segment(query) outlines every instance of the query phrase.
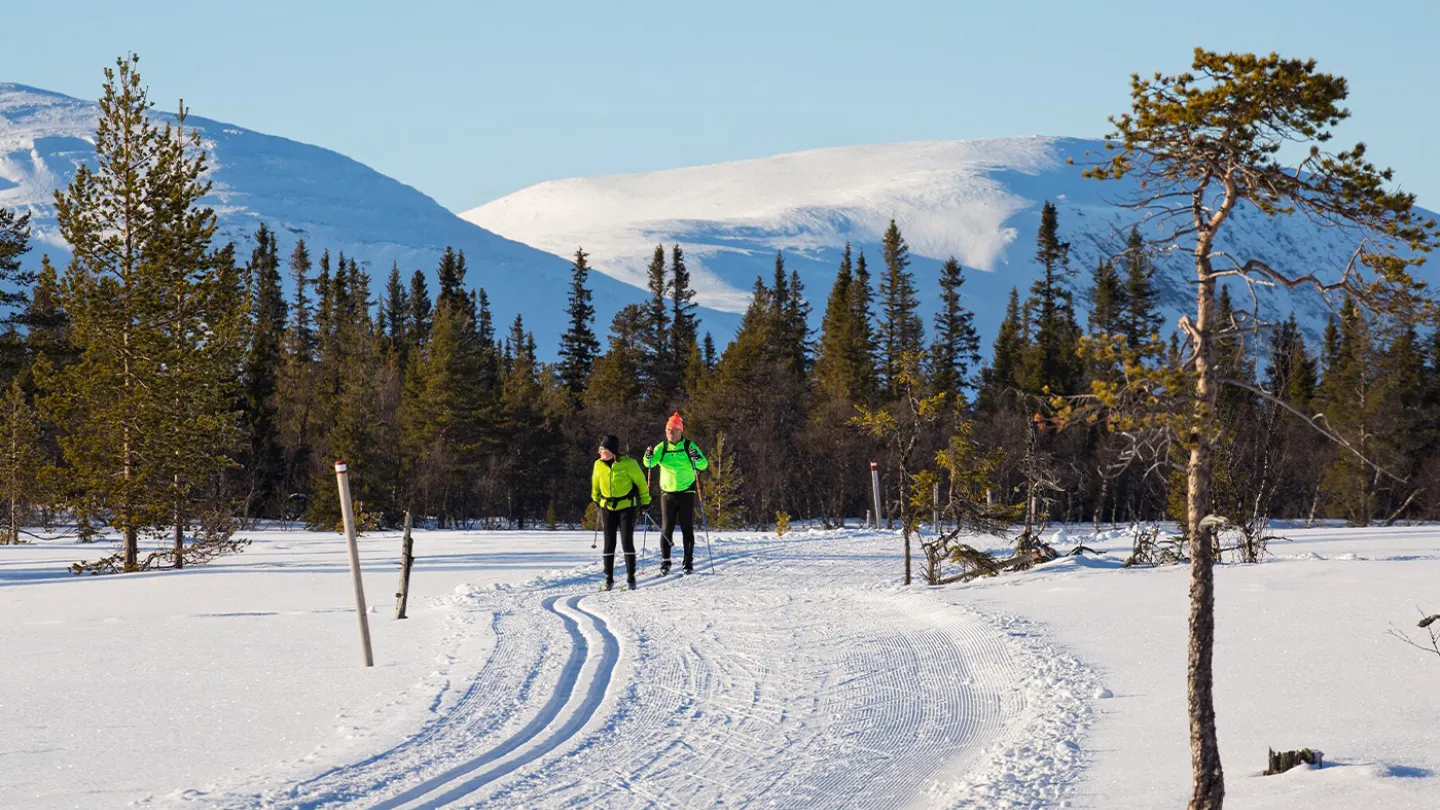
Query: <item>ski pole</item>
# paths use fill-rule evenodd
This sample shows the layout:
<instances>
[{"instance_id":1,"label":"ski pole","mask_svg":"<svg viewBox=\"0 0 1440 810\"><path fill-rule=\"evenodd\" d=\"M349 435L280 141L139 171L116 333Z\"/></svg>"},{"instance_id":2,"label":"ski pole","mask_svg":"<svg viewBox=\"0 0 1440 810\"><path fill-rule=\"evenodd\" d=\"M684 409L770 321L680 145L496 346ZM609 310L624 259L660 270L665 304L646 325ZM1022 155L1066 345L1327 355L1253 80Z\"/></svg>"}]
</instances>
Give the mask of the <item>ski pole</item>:
<instances>
[{"instance_id":1,"label":"ski pole","mask_svg":"<svg viewBox=\"0 0 1440 810\"><path fill-rule=\"evenodd\" d=\"M703 501L703 494L700 484L698 474L695 481L696 485L697 500L699 504L707 545L707 555L709 559L712 577L714 574L713 552L711 548L709 528Z\"/></svg>"},{"instance_id":2,"label":"ski pole","mask_svg":"<svg viewBox=\"0 0 1440 810\"><path fill-rule=\"evenodd\" d=\"M643 562L648 546L648 532L652 522L647 509L643 514L645 525L642 535L642 547L640 559Z\"/></svg>"},{"instance_id":3,"label":"ski pole","mask_svg":"<svg viewBox=\"0 0 1440 810\"><path fill-rule=\"evenodd\" d=\"M599 531L600 522L602 519L598 505L595 514L595 521L596 519L594 530L592 534L592 550L597 548L598 531Z\"/></svg>"}]
</instances>

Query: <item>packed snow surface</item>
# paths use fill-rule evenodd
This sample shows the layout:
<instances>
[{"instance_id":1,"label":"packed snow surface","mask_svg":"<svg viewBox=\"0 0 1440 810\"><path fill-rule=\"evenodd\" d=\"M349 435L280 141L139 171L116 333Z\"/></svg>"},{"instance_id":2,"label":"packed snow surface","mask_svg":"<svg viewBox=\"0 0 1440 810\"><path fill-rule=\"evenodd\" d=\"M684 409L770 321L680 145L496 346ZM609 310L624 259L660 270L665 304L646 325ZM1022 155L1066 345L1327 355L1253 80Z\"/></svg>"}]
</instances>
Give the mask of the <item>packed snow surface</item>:
<instances>
[{"instance_id":1,"label":"packed snow surface","mask_svg":"<svg viewBox=\"0 0 1440 810\"><path fill-rule=\"evenodd\" d=\"M1121 569L1128 534L1071 526L1064 539L1103 551L983 582L934 588L900 585L899 538L892 533L843 530L713 536L713 570L702 538L696 575L655 579L655 536L645 536L640 590L602 593L589 532L418 532L409 620L391 619L400 540L390 531L360 538L377 666L363 668L343 542L338 535L269 529L243 554L182 571L77 579L64 566L112 550L53 538L0 551L0 648L7 651L0 688L0 808L542 808L759 807L814 808L1149 808L1182 805L1189 791L1184 689L1187 569ZM1419 808L1440 805L1438 657L1399 643L1387 630L1412 627L1440 572L1440 529L1293 530L1260 566L1223 566L1218 573L1217 707L1231 808ZM1327 766L1261 778L1266 746L1321 748Z\"/></svg>"}]
</instances>

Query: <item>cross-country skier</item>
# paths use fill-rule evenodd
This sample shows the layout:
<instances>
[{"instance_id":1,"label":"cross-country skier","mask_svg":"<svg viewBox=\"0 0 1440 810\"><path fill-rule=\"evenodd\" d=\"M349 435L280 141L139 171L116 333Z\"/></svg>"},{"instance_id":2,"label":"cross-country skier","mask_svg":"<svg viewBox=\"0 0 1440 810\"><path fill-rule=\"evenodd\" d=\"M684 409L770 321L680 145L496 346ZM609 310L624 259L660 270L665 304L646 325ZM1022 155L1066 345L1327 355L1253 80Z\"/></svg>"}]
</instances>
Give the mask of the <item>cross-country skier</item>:
<instances>
[{"instance_id":1,"label":"cross-country skier","mask_svg":"<svg viewBox=\"0 0 1440 810\"><path fill-rule=\"evenodd\" d=\"M708 461L695 444L683 436L684 424L681 415L677 411L666 421L665 440L647 450L642 460L647 468L660 467L661 512L661 575L670 572L673 532L678 522L683 540L683 572L692 573L693 565L695 500L697 488L696 473L708 467Z\"/></svg>"},{"instance_id":2,"label":"cross-country skier","mask_svg":"<svg viewBox=\"0 0 1440 810\"><path fill-rule=\"evenodd\" d=\"M605 536L604 553L605 591L613 588L617 532L624 552L628 586L632 591L636 586L636 557L633 539L637 513L640 508L647 507L651 500L645 478L636 459L619 454L619 438L608 434L599 445L599 457L594 464L592 472L592 499L599 509Z\"/></svg>"}]
</instances>

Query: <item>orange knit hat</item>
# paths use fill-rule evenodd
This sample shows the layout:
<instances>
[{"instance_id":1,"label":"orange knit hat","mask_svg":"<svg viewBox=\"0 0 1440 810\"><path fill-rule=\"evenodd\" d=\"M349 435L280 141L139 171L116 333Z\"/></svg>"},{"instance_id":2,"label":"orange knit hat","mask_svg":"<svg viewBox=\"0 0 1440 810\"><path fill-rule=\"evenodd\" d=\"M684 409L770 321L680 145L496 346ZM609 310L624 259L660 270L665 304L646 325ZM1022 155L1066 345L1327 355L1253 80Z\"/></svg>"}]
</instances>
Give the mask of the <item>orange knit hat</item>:
<instances>
[{"instance_id":1,"label":"orange knit hat","mask_svg":"<svg viewBox=\"0 0 1440 810\"><path fill-rule=\"evenodd\" d=\"M683 431L684 429L684 424L683 419L679 413L675 412L668 420L666 424L666 429L675 429Z\"/></svg>"}]
</instances>

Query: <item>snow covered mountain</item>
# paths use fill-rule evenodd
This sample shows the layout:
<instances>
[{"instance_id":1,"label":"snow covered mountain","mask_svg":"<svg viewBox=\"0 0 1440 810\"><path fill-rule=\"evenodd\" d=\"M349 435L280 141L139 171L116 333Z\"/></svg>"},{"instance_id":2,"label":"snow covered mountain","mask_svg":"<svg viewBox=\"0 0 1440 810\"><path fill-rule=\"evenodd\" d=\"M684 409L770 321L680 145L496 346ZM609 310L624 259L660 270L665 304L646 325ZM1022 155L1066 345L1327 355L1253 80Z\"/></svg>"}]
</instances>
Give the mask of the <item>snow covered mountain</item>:
<instances>
[{"instance_id":1,"label":"snow covered mountain","mask_svg":"<svg viewBox=\"0 0 1440 810\"><path fill-rule=\"evenodd\" d=\"M303 237L317 258L322 248L366 262L378 294L394 261L407 279L416 268L431 273L447 244L466 252L469 285L485 288L502 330L519 312L548 355L564 327L569 275L568 248L553 255L501 237L460 218L420 192L333 151L191 115L186 122L200 131L210 156L213 196L207 200L219 213L220 239L235 242L241 255L248 256L255 227L263 221L277 232L281 255L288 255L296 240ZM56 225L53 194L70 183L77 166L93 159L97 104L21 85L0 83L0 205L33 211L33 249L25 260L36 267L45 252L60 265L69 253ZM642 296L640 291L596 273L591 279L602 331L615 309Z\"/></svg>"},{"instance_id":2,"label":"snow covered mountain","mask_svg":"<svg viewBox=\"0 0 1440 810\"><path fill-rule=\"evenodd\" d=\"M787 268L798 269L818 319L845 242L865 251L874 273L881 260L880 237L893 217L910 245L923 310L934 311L939 264L952 255L970 270L964 292L986 342L999 325L1010 288L1017 286L1023 296L1040 269L1033 259L1041 205L1048 200L1058 207L1061 238L1070 242L1075 287L1086 289L1092 268L1122 247L1136 214L1115 204L1137 189L1130 181L1101 183L1081 177L1082 165L1099 161L1103 144L1089 140L1031 136L818 149L766 158L649 173L560 180L538 184L463 213L464 219L518 241L557 254L578 243L593 251L595 268L623 281L640 282L655 243L679 242L691 256L699 302L724 310L743 311L756 275L770 279L776 251L784 251ZM1239 255L1262 256L1285 269L1339 266L1350 255L1351 241L1339 232L1322 229L1302 218L1267 218L1253 210L1241 210L1227 227L1226 245ZM1190 305L1183 255L1165 259L1176 272L1160 272L1163 300L1174 309ZM1322 310L1312 296L1301 296L1293 303L1315 328ZM1264 308L1287 313L1293 304L1286 294L1262 290Z\"/></svg>"}]
</instances>

